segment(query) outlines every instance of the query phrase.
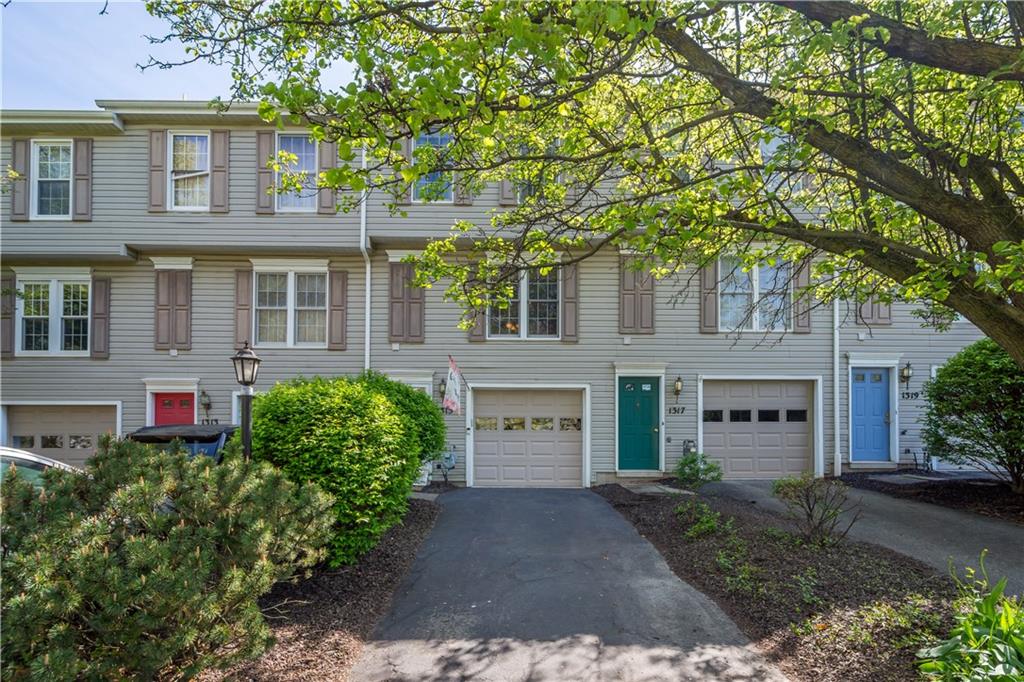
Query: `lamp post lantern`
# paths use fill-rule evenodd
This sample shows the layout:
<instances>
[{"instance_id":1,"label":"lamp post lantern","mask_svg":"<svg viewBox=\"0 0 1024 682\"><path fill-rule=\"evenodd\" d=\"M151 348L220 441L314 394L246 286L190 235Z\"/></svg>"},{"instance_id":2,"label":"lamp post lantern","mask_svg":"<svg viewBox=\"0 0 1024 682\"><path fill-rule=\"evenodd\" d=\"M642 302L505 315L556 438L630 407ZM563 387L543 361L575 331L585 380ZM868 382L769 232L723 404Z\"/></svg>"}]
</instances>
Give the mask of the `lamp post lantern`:
<instances>
[{"instance_id":1,"label":"lamp post lantern","mask_svg":"<svg viewBox=\"0 0 1024 682\"><path fill-rule=\"evenodd\" d=\"M251 459L252 434L251 427L252 417L251 412L252 408L253 386L257 379L261 360L249 346L247 341L242 348L232 358L236 380L242 387L240 398L240 412L242 435L243 455L246 460Z\"/></svg>"}]
</instances>

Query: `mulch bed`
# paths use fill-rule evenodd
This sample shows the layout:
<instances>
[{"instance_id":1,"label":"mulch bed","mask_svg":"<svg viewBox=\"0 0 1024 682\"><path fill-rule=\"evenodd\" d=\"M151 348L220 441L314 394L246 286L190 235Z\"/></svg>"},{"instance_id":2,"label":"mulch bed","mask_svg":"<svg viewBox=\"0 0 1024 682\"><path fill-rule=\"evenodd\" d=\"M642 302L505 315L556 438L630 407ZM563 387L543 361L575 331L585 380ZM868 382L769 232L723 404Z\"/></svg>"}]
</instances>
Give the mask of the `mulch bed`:
<instances>
[{"instance_id":1,"label":"mulch bed","mask_svg":"<svg viewBox=\"0 0 1024 682\"><path fill-rule=\"evenodd\" d=\"M951 583L922 563L875 545L845 541L825 549L806 545L793 531L789 521L745 502L705 495L696 498L638 494L614 484L594 488L657 547L675 573L713 599L782 671L794 680L861 682L916 680L915 651L933 635L947 631L951 623L951 602L955 595ZM703 501L724 520L732 516L734 531L719 530L695 540L684 536L694 517L677 515L676 508L692 500ZM745 547L742 560L735 559L737 542Z\"/></svg>"},{"instance_id":2,"label":"mulch bed","mask_svg":"<svg viewBox=\"0 0 1024 682\"><path fill-rule=\"evenodd\" d=\"M1024 525L1024 496L1014 493L1008 484L995 480L965 480L961 478L948 478L908 485L899 485L884 481L885 474L846 473L840 479L852 487L876 491L896 497L929 503L967 511Z\"/></svg>"},{"instance_id":3,"label":"mulch bed","mask_svg":"<svg viewBox=\"0 0 1024 682\"><path fill-rule=\"evenodd\" d=\"M386 532L377 546L354 565L335 569L321 568L310 579L278 585L260 602L276 639L275 645L260 658L227 672L226 678L234 680L268 680L283 681L312 680L345 680L366 639L389 606L393 591L410 568L418 548L433 526L441 508L434 502L412 499L404 521Z\"/></svg>"},{"instance_id":4,"label":"mulch bed","mask_svg":"<svg viewBox=\"0 0 1024 682\"><path fill-rule=\"evenodd\" d=\"M461 486L441 480L442 481L432 481L418 490L420 492L426 493L439 494L459 489Z\"/></svg>"}]
</instances>

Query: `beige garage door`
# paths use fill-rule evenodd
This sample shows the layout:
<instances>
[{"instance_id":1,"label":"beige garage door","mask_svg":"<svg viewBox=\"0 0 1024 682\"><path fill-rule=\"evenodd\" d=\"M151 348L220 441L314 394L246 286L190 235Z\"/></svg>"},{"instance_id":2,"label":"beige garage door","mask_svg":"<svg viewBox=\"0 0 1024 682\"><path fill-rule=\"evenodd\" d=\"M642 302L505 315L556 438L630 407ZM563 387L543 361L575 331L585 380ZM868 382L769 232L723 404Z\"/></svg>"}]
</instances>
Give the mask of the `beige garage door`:
<instances>
[{"instance_id":1,"label":"beige garage door","mask_svg":"<svg viewBox=\"0 0 1024 682\"><path fill-rule=\"evenodd\" d=\"M474 443L473 466L475 486L536 487L581 487L583 466L582 412L582 395L580 391L542 390L533 391L519 390L476 390L474 394Z\"/></svg>"},{"instance_id":2,"label":"beige garage door","mask_svg":"<svg viewBox=\"0 0 1024 682\"><path fill-rule=\"evenodd\" d=\"M775 478L813 470L812 386L810 382L792 381L705 381L703 408L703 449L707 456L721 462L725 478Z\"/></svg>"},{"instance_id":3,"label":"beige garage door","mask_svg":"<svg viewBox=\"0 0 1024 682\"><path fill-rule=\"evenodd\" d=\"M8 407L8 430L12 447L22 449L78 467L82 466L87 458L94 454L100 435L116 432L116 410L114 406L38 406L14 405Z\"/></svg>"}]
</instances>

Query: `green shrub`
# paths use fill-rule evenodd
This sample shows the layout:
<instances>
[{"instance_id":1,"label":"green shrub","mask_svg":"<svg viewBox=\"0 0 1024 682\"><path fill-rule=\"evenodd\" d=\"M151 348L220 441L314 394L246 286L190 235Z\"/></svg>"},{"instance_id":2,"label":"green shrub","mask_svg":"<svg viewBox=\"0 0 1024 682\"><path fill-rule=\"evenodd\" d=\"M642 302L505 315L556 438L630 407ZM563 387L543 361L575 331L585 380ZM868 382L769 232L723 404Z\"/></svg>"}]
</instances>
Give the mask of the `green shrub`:
<instances>
[{"instance_id":1,"label":"green shrub","mask_svg":"<svg viewBox=\"0 0 1024 682\"><path fill-rule=\"evenodd\" d=\"M929 453L955 463L972 464L987 469L1008 482L1016 493L1024 494L1024 369L1015 363L1008 353L991 340L984 339L965 348L937 370L935 378L925 384L924 390L927 402L922 435Z\"/></svg>"},{"instance_id":2,"label":"green shrub","mask_svg":"<svg viewBox=\"0 0 1024 682\"><path fill-rule=\"evenodd\" d=\"M276 582L320 562L331 524L331 498L314 486L296 486L267 463L244 462L233 452L218 466L204 456L189 460L184 454L163 452L133 442L105 440L83 474L52 469L44 474L44 493L16 474L6 476L0 489L2 537L2 663L3 679L186 679L207 668L228 666L261 653L272 640L256 601Z\"/></svg>"},{"instance_id":3,"label":"green shrub","mask_svg":"<svg viewBox=\"0 0 1024 682\"><path fill-rule=\"evenodd\" d=\"M335 528L329 547L329 557L332 567L352 562L375 545L380 535L401 519L407 507L407 497L420 465L413 422L383 393L362 382L341 378L332 379L314 378L281 383L256 398L253 415L253 456L279 466L292 480L315 482L334 497Z\"/></svg>"},{"instance_id":4,"label":"green shrub","mask_svg":"<svg viewBox=\"0 0 1024 682\"><path fill-rule=\"evenodd\" d=\"M706 483L718 481L722 479L721 467L717 462L707 459L703 453L691 453L683 456L678 462L675 469L676 477L681 485L690 489L697 489Z\"/></svg>"},{"instance_id":5,"label":"green shrub","mask_svg":"<svg viewBox=\"0 0 1024 682\"><path fill-rule=\"evenodd\" d=\"M708 504L700 500L690 500L679 505L675 510L676 515L690 523L683 535L689 539L699 539L722 531L731 533L734 529L733 519L729 518L722 522L720 513L711 509Z\"/></svg>"},{"instance_id":6,"label":"green shrub","mask_svg":"<svg viewBox=\"0 0 1024 682\"><path fill-rule=\"evenodd\" d=\"M369 371L360 376L359 381L384 394L412 421L420 455L420 461L427 462L436 459L444 450L446 435L446 427L441 410L431 396L420 390L401 382L392 380L379 372Z\"/></svg>"},{"instance_id":7,"label":"green shrub","mask_svg":"<svg viewBox=\"0 0 1024 682\"><path fill-rule=\"evenodd\" d=\"M928 676L951 682L959 680L1008 682L1024 680L1024 607L1018 598L1005 596L1006 578L1001 579L991 590L984 569L984 554L982 554L981 578L976 580L973 569L968 568L965 581L954 575L960 596L955 615L956 624L947 639L934 646L918 651L920 669Z\"/></svg>"},{"instance_id":8,"label":"green shrub","mask_svg":"<svg viewBox=\"0 0 1024 682\"><path fill-rule=\"evenodd\" d=\"M861 515L859 510L854 511L854 506L847 504L848 487L841 482L833 479L815 478L809 473L805 473L800 476L779 479L773 482L773 494L787 505L790 515L804 536L809 542L820 545L830 544L843 539ZM855 512L849 515L849 522L843 530L839 531L843 513Z\"/></svg>"}]
</instances>

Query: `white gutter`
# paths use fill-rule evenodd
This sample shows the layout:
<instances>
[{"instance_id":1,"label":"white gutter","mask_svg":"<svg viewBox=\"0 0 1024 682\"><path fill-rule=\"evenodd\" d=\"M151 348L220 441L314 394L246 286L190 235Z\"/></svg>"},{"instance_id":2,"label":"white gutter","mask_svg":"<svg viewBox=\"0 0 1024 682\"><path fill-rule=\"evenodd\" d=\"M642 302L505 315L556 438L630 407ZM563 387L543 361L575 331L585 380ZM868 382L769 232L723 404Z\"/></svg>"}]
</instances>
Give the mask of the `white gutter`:
<instances>
[{"instance_id":1,"label":"white gutter","mask_svg":"<svg viewBox=\"0 0 1024 682\"><path fill-rule=\"evenodd\" d=\"M839 299L833 299L833 356L832 360L833 370L833 434L834 438L833 447L833 475L838 477L842 472L842 461L840 426L841 422L840 407L840 324Z\"/></svg>"},{"instance_id":2,"label":"white gutter","mask_svg":"<svg viewBox=\"0 0 1024 682\"><path fill-rule=\"evenodd\" d=\"M365 277L364 286L364 370L369 370L371 365L371 260L367 248L367 212L368 190L365 186L361 193L360 210L360 240L359 247L363 257ZM361 152L361 168L364 172L367 168L366 150L364 145Z\"/></svg>"}]
</instances>

